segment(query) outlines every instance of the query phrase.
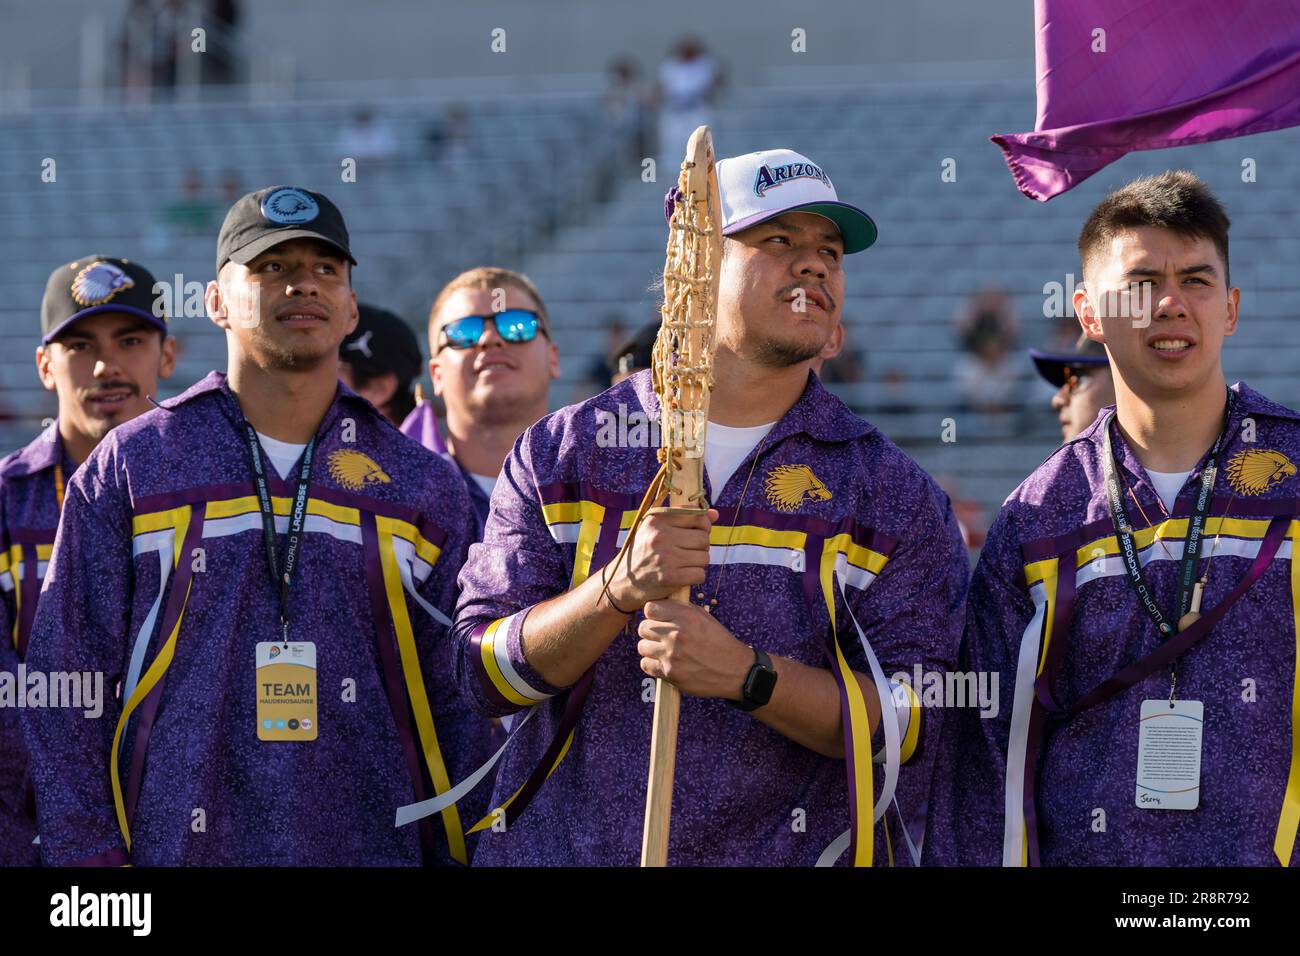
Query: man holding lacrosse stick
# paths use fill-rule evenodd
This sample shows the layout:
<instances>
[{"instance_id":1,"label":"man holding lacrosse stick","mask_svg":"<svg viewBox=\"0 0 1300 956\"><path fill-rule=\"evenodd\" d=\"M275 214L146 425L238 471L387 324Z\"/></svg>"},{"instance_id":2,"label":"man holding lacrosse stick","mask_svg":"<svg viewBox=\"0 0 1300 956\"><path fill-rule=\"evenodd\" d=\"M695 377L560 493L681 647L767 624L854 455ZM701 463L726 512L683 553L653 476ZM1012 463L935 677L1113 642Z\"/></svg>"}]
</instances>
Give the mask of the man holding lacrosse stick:
<instances>
[{"instance_id":1,"label":"man holding lacrosse stick","mask_svg":"<svg viewBox=\"0 0 1300 956\"><path fill-rule=\"evenodd\" d=\"M948 670L958 645L969 566L947 498L917 465L824 388L809 370L838 325L845 288L843 257L871 246L877 230L866 213L840 200L821 167L783 148L717 162L718 221L707 215L682 228L683 209L704 203L687 186L690 161L673 193L664 318L653 371L636 374L598 397L550 415L524 433L505 463L484 535L464 566L455 628L458 682L484 712L521 715L502 762L476 865L631 865L639 858L656 679L683 694L667 862L676 865L809 865L842 859L864 865L914 859L930 764L922 744L939 712L921 713L919 698L886 674ZM670 488L658 463L703 456L703 508L654 508ZM707 424L689 419L701 406L661 404L662 387L689 379L705 384ZM711 291L706 334L689 351L676 348L698 321L684 317L681 301ZM675 434L696 438L681 449L658 431L662 419ZM688 586L690 603L668 598Z\"/></svg>"}]
</instances>

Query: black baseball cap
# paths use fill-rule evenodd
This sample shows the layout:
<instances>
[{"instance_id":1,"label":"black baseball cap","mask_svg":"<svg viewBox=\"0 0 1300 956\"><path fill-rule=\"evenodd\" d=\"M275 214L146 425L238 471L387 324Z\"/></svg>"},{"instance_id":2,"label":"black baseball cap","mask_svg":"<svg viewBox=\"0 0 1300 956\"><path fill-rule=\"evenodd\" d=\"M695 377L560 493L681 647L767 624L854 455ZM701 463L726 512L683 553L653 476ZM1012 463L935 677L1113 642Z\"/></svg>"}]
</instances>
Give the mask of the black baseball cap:
<instances>
[{"instance_id":1,"label":"black baseball cap","mask_svg":"<svg viewBox=\"0 0 1300 956\"><path fill-rule=\"evenodd\" d=\"M358 303L358 322L355 330L340 343L339 357L367 378L392 372L401 384L408 385L420 376L423 362L417 338L409 324L392 312L372 305Z\"/></svg>"},{"instance_id":2,"label":"black baseball cap","mask_svg":"<svg viewBox=\"0 0 1300 956\"><path fill-rule=\"evenodd\" d=\"M155 315L154 276L143 266L125 259L117 259L92 254L56 268L49 277L41 308L42 345L48 345L72 323L84 317L100 313L112 312L136 315L150 322L166 335L168 331L167 319L162 300L158 300L158 310L162 315Z\"/></svg>"},{"instance_id":3,"label":"black baseball cap","mask_svg":"<svg viewBox=\"0 0 1300 956\"><path fill-rule=\"evenodd\" d=\"M279 243L300 238L318 239L335 247L355 266L356 262L350 251L348 232L340 210L323 194L298 187L281 185L266 188L245 195L230 208L219 232L216 268L218 273L227 261L244 264Z\"/></svg>"},{"instance_id":4,"label":"black baseball cap","mask_svg":"<svg viewBox=\"0 0 1300 956\"><path fill-rule=\"evenodd\" d=\"M1076 343L1073 351L1051 352L1030 349L1029 353L1040 376L1057 388L1063 387L1067 378L1067 368L1104 367L1110 363L1103 345L1092 340L1081 334Z\"/></svg>"},{"instance_id":5,"label":"black baseball cap","mask_svg":"<svg viewBox=\"0 0 1300 956\"><path fill-rule=\"evenodd\" d=\"M611 355L612 373L626 373L651 367L653 363L653 349L661 323L657 319L644 325L628 340Z\"/></svg>"}]
</instances>

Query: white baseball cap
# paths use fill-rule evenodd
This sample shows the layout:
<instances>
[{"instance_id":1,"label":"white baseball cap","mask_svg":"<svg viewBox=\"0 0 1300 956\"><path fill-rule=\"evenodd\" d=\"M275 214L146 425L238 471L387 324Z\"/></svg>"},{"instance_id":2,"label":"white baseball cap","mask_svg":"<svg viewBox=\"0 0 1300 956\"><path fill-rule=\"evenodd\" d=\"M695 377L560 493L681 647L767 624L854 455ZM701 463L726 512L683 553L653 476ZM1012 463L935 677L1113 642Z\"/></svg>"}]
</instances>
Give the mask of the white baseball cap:
<instances>
[{"instance_id":1,"label":"white baseball cap","mask_svg":"<svg viewBox=\"0 0 1300 956\"><path fill-rule=\"evenodd\" d=\"M822 169L803 155L788 149L770 149L719 160L716 167L723 220L723 235L730 235L787 212L796 211L815 213L833 221L840 230L846 254L864 251L876 241L878 233L873 221L863 210L839 200L832 182Z\"/></svg>"}]
</instances>

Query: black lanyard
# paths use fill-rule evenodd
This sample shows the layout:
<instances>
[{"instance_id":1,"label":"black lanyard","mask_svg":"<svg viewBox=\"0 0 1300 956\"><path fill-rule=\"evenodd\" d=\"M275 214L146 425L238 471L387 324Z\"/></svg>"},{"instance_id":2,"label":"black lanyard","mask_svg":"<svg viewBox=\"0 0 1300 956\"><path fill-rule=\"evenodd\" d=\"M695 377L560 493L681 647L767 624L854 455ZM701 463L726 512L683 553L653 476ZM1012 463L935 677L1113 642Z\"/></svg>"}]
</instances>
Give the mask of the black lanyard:
<instances>
[{"instance_id":1,"label":"black lanyard","mask_svg":"<svg viewBox=\"0 0 1300 956\"><path fill-rule=\"evenodd\" d=\"M1141 605L1163 636L1167 637L1175 632L1176 624L1190 609L1195 574L1206 519L1211 503L1219 456L1235 406L1236 394L1228 389L1224 425L1210 452L1200 480L1200 487L1188 528L1179 569L1177 601L1177 618L1173 623L1158 605L1139 560L1130 522L1123 501L1112 446L1110 429L1115 412L1109 414L1104 424L1103 466L1111 515L1127 577Z\"/></svg>"},{"instance_id":2,"label":"black lanyard","mask_svg":"<svg viewBox=\"0 0 1300 956\"><path fill-rule=\"evenodd\" d=\"M289 616L288 611L292 573L301 549L301 543L316 440L315 436L308 442L303 453L297 486L289 518L284 565L280 568L277 554L275 518L266 474L263 467L260 442L256 430L246 422L249 452L262 518L266 555L272 583L279 590L279 610L284 639L287 644Z\"/></svg>"}]
</instances>

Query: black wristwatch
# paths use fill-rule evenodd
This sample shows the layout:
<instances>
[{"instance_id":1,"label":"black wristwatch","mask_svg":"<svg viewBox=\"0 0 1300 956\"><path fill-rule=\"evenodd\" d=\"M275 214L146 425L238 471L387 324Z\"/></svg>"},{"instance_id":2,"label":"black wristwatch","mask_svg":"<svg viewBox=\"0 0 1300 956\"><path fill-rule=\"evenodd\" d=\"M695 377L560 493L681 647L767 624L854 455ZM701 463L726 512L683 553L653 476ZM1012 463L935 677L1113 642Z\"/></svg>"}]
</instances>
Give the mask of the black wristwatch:
<instances>
[{"instance_id":1,"label":"black wristwatch","mask_svg":"<svg viewBox=\"0 0 1300 956\"><path fill-rule=\"evenodd\" d=\"M754 648L755 661L749 670L742 685L742 700L730 700L726 701L732 706L745 712L749 712L767 704L771 699L776 683L778 675L769 656L761 650Z\"/></svg>"}]
</instances>

